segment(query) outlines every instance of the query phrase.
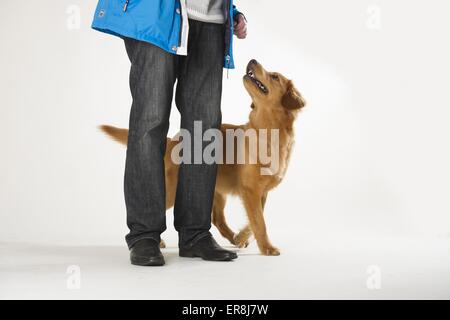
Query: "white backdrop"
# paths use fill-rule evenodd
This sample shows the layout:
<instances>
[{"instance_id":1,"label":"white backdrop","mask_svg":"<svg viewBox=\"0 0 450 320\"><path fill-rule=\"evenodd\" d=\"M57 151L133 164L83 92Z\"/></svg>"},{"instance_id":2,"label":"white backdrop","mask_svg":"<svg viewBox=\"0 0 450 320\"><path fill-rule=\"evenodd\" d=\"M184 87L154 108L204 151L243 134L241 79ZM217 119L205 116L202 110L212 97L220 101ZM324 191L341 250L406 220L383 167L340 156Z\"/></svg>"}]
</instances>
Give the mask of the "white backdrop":
<instances>
[{"instance_id":1,"label":"white backdrop","mask_svg":"<svg viewBox=\"0 0 450 320\"><path fill-rule=\"evenodd\" d=\"M275 244L304 241L308 234L326 237L355 237L362 234L395 236L418 235L449 238L450 232L449 200L450 156L448 140L450 128L447 124L450 114L449 76L450 72L448 32L450 4L445 0L422 1L390 0L236 1L249 20L249 35L246 41L236 41L235 51L237 67L224 81L223 122L240 124L247 120L250 101L242 85L241 78L248 60L254 57L267 68L284 74L293 79L309 103L297 122L297 143L286 179L278 189L269 195L266 215L270 234ZM96 1L58 0L24 1L2 1L0 21L0 145L0 242L15 242L90 245L106 244L123 245L126 231L123 192L124 148L110 141L97 131L96 125L104 123L127 127L131 100L128 85L129 63L121 40L90 30L90 24ZM244 210L236 199L226 209L232 225L236 228L244 223ZM170 213L165 238L172 246L177 243ZM171 135L177 131L179 124L177 110L172 108ZM79 29L76 19L78 9L80 14Z\"/></svg>"}]
</instances>

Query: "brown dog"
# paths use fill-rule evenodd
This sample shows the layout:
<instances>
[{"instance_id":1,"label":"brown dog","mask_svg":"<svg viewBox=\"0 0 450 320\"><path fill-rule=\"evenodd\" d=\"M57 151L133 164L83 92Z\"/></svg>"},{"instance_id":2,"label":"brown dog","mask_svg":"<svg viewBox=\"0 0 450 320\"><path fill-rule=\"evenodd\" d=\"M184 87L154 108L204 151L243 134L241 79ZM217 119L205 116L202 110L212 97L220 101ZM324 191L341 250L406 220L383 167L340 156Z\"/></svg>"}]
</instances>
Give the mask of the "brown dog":
<instances>
[{"instance_id":1,"label":"brown dog","mask_svg":"<svg viewBox=\"0 0 450 320\"><path fill-rule=\"evenodd\" d=\"M271 244L267 234L264 218L264 208L268 192L281 182L286 171L291 153L294 140L293 124L300 109L305 106L305 101L292 82L279 73L269 72L253 59L248 65L246 74L243 79L245 87L252 99L252 110L249 117L249 122L240 126L225 124L221 127L223 139L223 146L227 145L227 130L255 130L268 129L267 140L261 141L260 136L256 136L258 147L264 146L269 150L278 150L277 159L278 163L275 172L261 174L263 168L268 168L267 164L263 164L258 155L255 162L246 161L251 157L250 137L245 137L245 143L234 143L234 158L240 152L245 155L245 164L239 164L236 160L231 164L219 164L218 169L212 215L212 222L217 227L221 234L233 244L239 247L246 247L250 236L253 232L262 255L280 255L279 250ZM237 195L242 199L250 223L237 234L232 231L225 220L224 210L227 195ZM168 138L165 159L166 198L166 209L171 208L174 204L178 172L178 165L174 164L171 157L172 150L179 142ZM117 141L123 144L127 144L128 130L107 126L101 126L102 130ZM271 141L271 129L278 129L278 137L275 146ZM224 147L224 160L228 149Z\"/></svg>"}]
</instances>

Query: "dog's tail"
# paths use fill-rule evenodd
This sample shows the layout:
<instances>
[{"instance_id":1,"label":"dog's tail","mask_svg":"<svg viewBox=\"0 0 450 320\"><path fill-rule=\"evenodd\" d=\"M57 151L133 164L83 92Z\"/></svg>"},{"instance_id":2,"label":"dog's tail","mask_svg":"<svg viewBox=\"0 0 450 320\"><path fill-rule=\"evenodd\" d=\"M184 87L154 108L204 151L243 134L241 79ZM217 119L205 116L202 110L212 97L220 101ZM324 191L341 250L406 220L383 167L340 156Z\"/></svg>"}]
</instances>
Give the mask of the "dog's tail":
<instances>
[{"instance_id":1,"label":"dog's tail","mask_svg":"<svg viewBox=\"0 0 450 320\"><path fill-rule=\"evenodd\" d=\"M107 125L102 125L98 128L114 140L124 145L127 145L128 139L128 129L119 128Z\"/></svg>"}]
</instances>

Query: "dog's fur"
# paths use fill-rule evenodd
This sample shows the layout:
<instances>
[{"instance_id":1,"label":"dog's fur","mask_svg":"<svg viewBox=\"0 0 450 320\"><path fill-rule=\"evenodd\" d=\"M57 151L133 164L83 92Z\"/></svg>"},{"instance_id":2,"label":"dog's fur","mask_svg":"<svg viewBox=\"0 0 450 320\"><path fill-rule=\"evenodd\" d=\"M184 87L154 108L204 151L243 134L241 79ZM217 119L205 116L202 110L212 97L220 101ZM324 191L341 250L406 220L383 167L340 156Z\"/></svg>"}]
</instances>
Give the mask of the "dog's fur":
<instances>
[{"instance_id":1,"label":"dog's fur","mask_svg":"<svg viewBox=\"0 0 450 320\"><path fill-rule=\"evenodd\" d=\"M227 124L223 124L221 128L223 135L223 145L226 146L226 138L225 129L268 129L268 135L271 129L279 129L279 169L271 175L261 175L260 170L263 166L258 159L257 164L219 164L212 214L212 222L217 227L221 234L233 244L239 247L247 247L250 236L253 232L261 253L265 255L280 255L279 250L271 244L267 234L264 216L264 208L268 192L280 184L286 171L291 153L294 140L293 124L300 109L304 107L305 101L292 82L279 73L268 72L257 61L251 60L247 68L247 73L243 79L244 85L252 99L251 110L248 123L239 126ZM224 210L227 195L238 195L242 200L248 216L249 224L237 234L232 231L225 220ZM174 204L178 173L178 166L173 163L170 156L173 148L178 142L168 138L165 159L166 199L166 209L171 208ZM115 140L123 144L127 145L128 130L105 125L100 127L103 131ZM246 159L249 159L248 141L240 147L245 148ZM226 159L226 148L224 148L224 159ZM270 151L270 137L267 142ZM259 86L256 80L265 87Z\"/></svg>"}]
</instances>

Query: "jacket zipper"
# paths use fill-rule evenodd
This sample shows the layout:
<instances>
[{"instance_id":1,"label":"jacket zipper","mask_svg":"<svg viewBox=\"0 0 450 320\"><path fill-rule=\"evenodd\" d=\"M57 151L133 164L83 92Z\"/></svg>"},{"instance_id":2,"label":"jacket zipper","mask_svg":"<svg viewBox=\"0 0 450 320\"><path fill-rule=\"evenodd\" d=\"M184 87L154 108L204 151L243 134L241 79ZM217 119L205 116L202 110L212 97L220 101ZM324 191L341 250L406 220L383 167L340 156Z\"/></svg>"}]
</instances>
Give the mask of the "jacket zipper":
<instances>
[{"instance_id":1,"label":"jacket zipper","mask_svg":"<svg viewBox=\"0 0 450 320\"><path fill-rule=\"evenodd\" d=\"M123 12L126 12L128 7L129 1L130 0L126 0L126 1L123 8Z\"/></svg>"},{"instance_id":2,"label":"jacket zipper","mask_svg":"<svg viewBox=\"0 0 450 320\"><path fill-rule=\"evenodd\" d=\"M225 66L227 69L227 77L228 79L229 70L229 66L231 58L230 55L231 37L233 37L233 35L231 31L233 21L233 17L231 15L230 17L231 4L231 0L227 0L226 3L226 31L225 42L226 40L225 47L225 59L226 61Z\"/></svg>"}]
</instances>

